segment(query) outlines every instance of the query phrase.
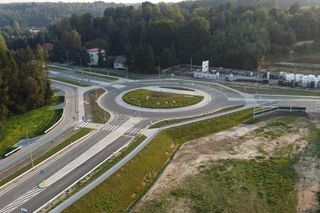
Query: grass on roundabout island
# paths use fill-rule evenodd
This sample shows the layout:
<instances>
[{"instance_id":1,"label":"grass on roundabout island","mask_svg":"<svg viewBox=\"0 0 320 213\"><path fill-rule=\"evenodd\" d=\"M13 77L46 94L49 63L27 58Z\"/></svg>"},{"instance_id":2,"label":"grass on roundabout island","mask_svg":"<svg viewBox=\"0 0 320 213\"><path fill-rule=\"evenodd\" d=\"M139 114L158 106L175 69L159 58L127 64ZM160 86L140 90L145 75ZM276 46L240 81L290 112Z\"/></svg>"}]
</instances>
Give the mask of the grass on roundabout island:
<instances>
[{"instance_id":1,"label":"grass on roundabout island","mask_svg":"<svg viewBox=\"0 0 320 213\"><path fill-rule=\"evenodd\" d=\"M122 97L124 101L128 104L141 107L148 108L177 108L189 106L196 104L202 101L204 97L199 95L192 95L172 93L168 93L143 89L136 89L138 90L134 90L127 93Z\"/></svg>"}]
</instances>

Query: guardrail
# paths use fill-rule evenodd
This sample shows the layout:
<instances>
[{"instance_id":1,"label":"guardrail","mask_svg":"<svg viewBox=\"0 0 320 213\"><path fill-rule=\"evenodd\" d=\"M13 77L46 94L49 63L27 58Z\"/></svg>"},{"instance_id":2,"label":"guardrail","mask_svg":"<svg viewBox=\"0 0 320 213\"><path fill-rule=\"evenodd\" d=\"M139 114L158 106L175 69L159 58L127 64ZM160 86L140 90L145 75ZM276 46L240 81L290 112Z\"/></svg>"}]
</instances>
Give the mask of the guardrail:
<instances>
[{"instance_id":1,"label":"guardrail","mask_svg":"<svg viewBox=\"0 0 320 213\"><path fill-rule=\"evenodd\" d=\"M4 157L7 157L18 151L23 147L21 146L18 147L11 151L5 154Z\"/></svg>"}]
</instances>

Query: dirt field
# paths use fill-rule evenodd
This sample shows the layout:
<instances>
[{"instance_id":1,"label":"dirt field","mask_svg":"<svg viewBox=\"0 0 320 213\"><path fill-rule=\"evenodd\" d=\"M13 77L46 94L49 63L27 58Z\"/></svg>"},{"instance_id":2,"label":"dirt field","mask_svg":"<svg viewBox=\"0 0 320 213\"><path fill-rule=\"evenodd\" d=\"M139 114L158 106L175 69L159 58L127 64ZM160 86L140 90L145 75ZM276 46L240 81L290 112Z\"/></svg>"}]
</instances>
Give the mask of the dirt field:
<instances>
[{"instance_id":1,"label":"dirt field","mask_svg":"<svg viewBox=\"0 0 320 213\"><path fill-rule=\"evenodd\" d=\"M176 199L170 195L172 189L184 183L187 177L193 176L199 173L199 169L211 164L219 160L228 160L232 159L247 160L253 159L256 160L266 160L280 156L294 156L304 150L308 144L308 121L304 118L298 118L292 122L284 122L278 119L273 119L269 121L251 125L242 125L214 135L189 142L182 146L170 163L153 186L138 203L132 210L132 212L145 212L145 206L156 200L162 199L166 199L166 212L193 212L189 207L193 200L185 199ZM320 176L319 159L312 157L305 157L300 159L296 165L296 170L299 175L299 184L297 184L298 200L298 211L303 212L317 207L317 199L316 194L319 190L319 180Z\"/></svg>"}]
</instances>

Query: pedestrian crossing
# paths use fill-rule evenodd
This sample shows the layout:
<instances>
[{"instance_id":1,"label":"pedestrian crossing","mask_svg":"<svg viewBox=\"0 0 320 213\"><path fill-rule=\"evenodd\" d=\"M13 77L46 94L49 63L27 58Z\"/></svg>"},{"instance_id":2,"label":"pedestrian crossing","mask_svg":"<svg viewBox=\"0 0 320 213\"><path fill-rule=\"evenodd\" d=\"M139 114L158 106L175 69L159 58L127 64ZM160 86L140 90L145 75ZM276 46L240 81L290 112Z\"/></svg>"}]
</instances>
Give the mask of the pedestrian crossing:
<instances>
[{"instance_id":1,"label":"pedestrian crossing","mask_svg":"<svg viewBox=\"0 0 320 213\"><path fill-rule=\"evenodd\" d=\"M136 128L134 127L130 129L126 132L129 134L139 134L140 133L142 129L140 128Z\"/></svg>"},{"instance_id":2,"label":"pedestrian crossing","mask_svg":"<svg viewBox=\"0 0 320 213\"><path fill-rule=\"evenodd\" d=\"M102 130L109 131L114 131L119 128L119 125L113 125L109 124L104 127L100 129Z\"/></svg>"},{"instance_id":3,"label":"pedestrian crossing","mask_svg":"<svg viewBox=\"0 0 320 213\"><path fill-rule=\"evenodd\" d=\"M37 186L38 187L36 187L24 194L14 201L2 209L0 209L0 212L3 213L8 213L13 211L17 208L25 203L29 200L36 196L37 195L42 191L45 189L43 188L41 188Z\"/></svg>"}]
</instances>

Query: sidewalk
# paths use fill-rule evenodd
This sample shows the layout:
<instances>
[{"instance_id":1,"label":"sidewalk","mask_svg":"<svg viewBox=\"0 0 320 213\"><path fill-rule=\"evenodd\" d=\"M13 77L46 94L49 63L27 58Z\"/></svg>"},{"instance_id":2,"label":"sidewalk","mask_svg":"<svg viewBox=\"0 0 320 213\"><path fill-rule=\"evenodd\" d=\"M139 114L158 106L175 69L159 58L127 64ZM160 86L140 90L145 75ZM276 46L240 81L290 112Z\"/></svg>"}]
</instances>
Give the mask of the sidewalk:
<instances>
[{"instance_id":1,"label":"sidewalk","mask_svg":"<svg viewBox=\"0 0 320 213\"><path fill-rule=\"evenodd\" d=\"M120 137L131 128L137 124L141 119L139 118L133 117L128 120L122 125L117 129L108 135L89 149L74 160L61 169L51 176L42 182L40 185L41 188L45 188L48 187L56 182L80 166L89 159L105 148L113 142Z\"/></svg>"}]
</instances>

